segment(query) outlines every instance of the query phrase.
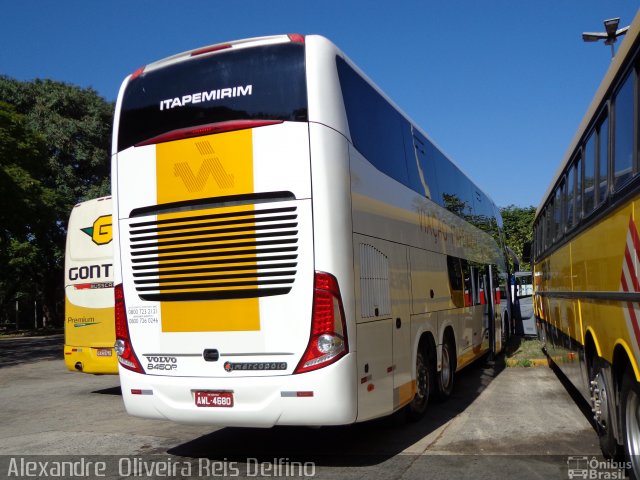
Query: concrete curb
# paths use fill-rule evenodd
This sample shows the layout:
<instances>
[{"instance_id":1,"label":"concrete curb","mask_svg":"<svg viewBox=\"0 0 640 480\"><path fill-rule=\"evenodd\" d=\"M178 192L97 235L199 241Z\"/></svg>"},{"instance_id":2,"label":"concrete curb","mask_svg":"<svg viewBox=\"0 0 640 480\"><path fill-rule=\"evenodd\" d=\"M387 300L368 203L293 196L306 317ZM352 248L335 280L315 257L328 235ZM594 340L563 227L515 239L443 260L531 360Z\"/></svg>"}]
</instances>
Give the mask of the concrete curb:
<instances>
[{"instance_id":1,"label":"concrete curb","mask_svg":"<svg viewBox=\"0 0 640 480\"><path fill-rule=\"evenodd\" d=\"M507 367L512 368L531 368L536 367L547 366L548 364L546 359L534 359L518 358L520 359L513 358L509 358L505 360L505 362ZM523 364L524 362L528 362L527 364Z\"/></svg>"},{"instance_id":2,"label":"concrete curb","mask_svg":"<svg viewBox=\"0 0 640 480\"><path fill-rule=\"evenodd\" d=\"M505 363L507 367L514 368L521 368L544 367L548 367L550 361L557 363L561 363L563 359L559 356L556 357L538 358L529 359L525 358L509 358L505 359ZM525 366L518 363L527 361L531 364Z\"/></svg>"}]
</instances>

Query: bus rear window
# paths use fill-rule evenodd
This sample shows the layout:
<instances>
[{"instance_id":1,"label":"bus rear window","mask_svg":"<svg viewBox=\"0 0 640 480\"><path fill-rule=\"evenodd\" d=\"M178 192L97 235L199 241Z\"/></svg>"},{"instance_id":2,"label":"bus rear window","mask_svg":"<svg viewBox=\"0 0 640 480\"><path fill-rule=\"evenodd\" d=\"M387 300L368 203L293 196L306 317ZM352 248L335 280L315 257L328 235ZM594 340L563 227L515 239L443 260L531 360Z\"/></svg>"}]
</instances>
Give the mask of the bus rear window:
<instances>
[{"instance_id":1,"label":"bus rear window","mask_svg":"<svg viewBox=\"0 0 640 480\"><path fill-rule=\"evenodd\" d=\"M176 130L227 121L240 120L262 120L307 121L307 101L304 50L304 44L288 43L227 51L201 57L197 57L145 73L129 82L123 95L119 125L118 142L118 152L162 134Z\"/></svg>"}]
</instances>

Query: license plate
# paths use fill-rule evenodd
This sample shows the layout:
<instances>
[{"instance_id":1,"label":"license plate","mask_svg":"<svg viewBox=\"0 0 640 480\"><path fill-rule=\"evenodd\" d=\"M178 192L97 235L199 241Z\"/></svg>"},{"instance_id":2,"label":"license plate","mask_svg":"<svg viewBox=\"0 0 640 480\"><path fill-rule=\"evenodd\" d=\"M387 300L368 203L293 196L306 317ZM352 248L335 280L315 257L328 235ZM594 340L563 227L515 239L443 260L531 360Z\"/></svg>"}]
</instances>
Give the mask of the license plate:
<instances>
[{"instance_id":1,"label":"license plate","mask_svg":"<svg viewBox=\"0 0 640 480\"><path fill-rule=\"evenodd\" d=\"M233 407L234 402L233 397L233 392L200 391L195 391L195 403L197 407Z\"/></svg>"},{"instance_id":2,"label":"license plate","mask_svg":"<svg viewBox=\"0 0 640 480\"><path fill-rule=\"evenodd\" d=\"M101 348L97 349L97 356L105 357L109 357L112 356L112 350L109 348Z\"/></svg>"}]
</instances>

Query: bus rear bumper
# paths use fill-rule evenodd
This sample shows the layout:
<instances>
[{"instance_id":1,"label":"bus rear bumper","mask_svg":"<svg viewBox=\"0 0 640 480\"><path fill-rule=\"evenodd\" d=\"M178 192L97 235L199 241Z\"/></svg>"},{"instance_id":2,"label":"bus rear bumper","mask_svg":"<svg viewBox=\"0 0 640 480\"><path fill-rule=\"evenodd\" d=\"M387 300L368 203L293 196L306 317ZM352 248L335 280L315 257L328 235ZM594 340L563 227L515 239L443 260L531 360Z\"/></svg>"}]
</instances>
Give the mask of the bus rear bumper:
<instances>
[{"instance_id":1,"label":"bus rear bumper","mask_svg":"<svg viewBox=\"0 0 640 480\"><path fill-rule=\"evenodd\" d=\"M64 344L64 356L65 364L68 370L78 372L93 374L118 374L118 361L113 347L77 347ZM104 355L109 351L110 355Z\"/></svg>"},{"instance_id":2,"label":"bus rear bumper","mask_svg":"<svg viewBox=\"0 0 640 480\"><path fill-rule=\"evenodd\" d=\"M147 418L167 419L178 423L243 427L271 427L277 425L304 425L313 426L349 424L355 422L357 414L356 361L354 354L349 354L338 362L318 370L302 374L261 377L214 378L200 377L174 377L138 374L120 367L120 379L123 398L127 412L131 415ZM196 391L225 392L233 391L233 407L210 407L196 406Z\"/></svg>"}]
</instances>

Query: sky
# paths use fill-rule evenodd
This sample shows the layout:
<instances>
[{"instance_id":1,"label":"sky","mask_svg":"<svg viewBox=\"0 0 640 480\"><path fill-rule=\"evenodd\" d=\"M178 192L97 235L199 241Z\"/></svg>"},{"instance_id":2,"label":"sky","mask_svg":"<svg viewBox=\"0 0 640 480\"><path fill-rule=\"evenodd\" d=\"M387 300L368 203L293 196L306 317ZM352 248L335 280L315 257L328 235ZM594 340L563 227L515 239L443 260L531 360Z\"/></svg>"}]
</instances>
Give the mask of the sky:
<instances>
[{"instance_id":1,"label":"sky","mask_svg":"<svg viewBox=\"0 0 640 480\"><path fill-rule=\"evenodd\" d=\"M604 31L603 20L620 16L620 26L629 25L640 7L640 0L246 0L242 1L198 0L1 0L3 24L0 30L0 74L21 80L47 78L93 89L109 101L115 101L122 80L140 66L186 50L236 39L283 33L322 34L334 42L450 156L500 207L539 205L611 61L610 48L602 43L583 43L581 33L585 31Z\"/></svg>"}]
</instances>

